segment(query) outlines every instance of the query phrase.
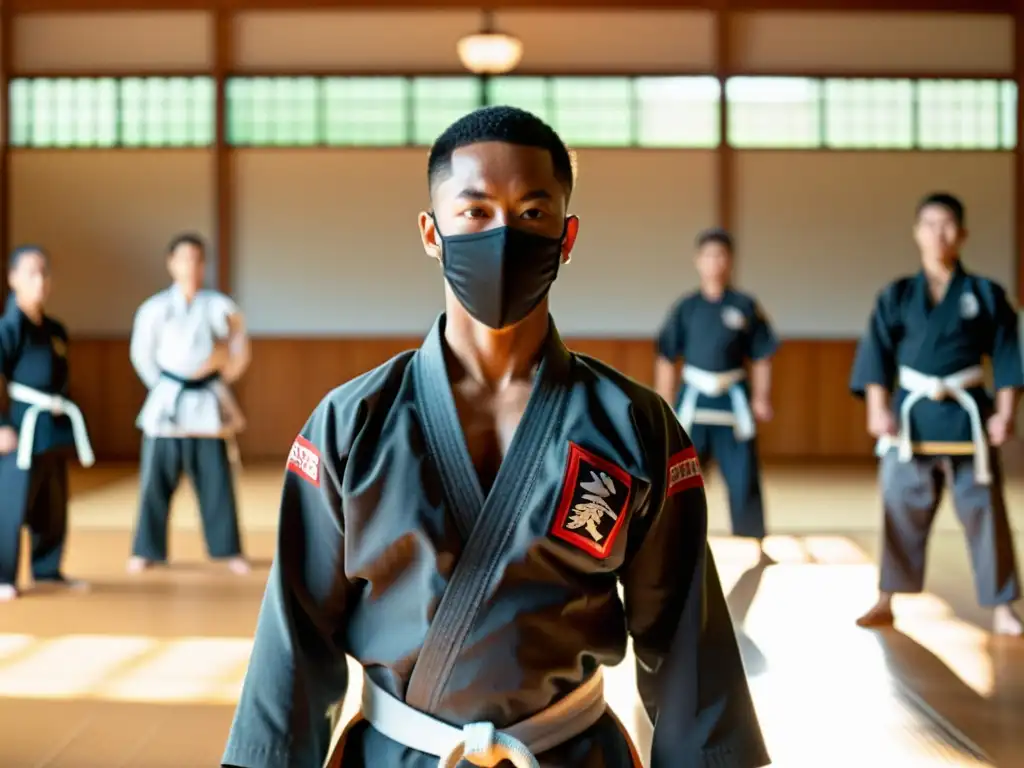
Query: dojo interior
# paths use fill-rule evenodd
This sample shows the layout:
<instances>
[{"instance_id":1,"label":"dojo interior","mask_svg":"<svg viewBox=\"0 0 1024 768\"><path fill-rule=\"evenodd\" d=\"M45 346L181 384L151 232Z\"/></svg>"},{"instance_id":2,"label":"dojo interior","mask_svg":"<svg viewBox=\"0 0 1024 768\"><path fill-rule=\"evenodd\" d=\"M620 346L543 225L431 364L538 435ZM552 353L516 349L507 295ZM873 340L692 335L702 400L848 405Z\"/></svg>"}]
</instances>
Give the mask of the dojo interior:
<instances>
[{"instance_id":1,"label":"dojo interior","mask_svg":"<svg viewBox=\"0 0 1024 768\"><path fill-rule=\"evenodd\" d=\"M488 9L466 2L291 0L4 0L0 4L0 251L26 241L44 245L53 258L54 288L49 311L69 327L72 394L85 413L99 464L73 473L67 571L92 583L89 594L34 595L0 607L0 765L4 768L199 768L218 764L245 667L274 542L281 475L292 439L326 391L415 345L442 308L442 276L420 247L415 215L426 206L426 148L446 124L485 102L522 105L550 121L577 154L579 177L572 208L582 218L579 244L552 292L552 311L567 343L650 385L657 328L674 299L697 286L691 259L694 234L711 224L727 227L737 239L737 284L758 296L783 341L774 366L774 420L760 428L772 565L758 564L756 546L730 538L722 482L709 476L713 542L773 764L785 768L865 766L881 759L900 766L1024 766L1024 641L990 635L988 613L977 608L962 531L947 501L930 542L927 593L902 599L895 630L869 633L853 624L875 595L881 514L865 411L846 389L854 348L878 288L918 267L911 231L915 204L925 192L948 189L967 203L967 268L998 280L1018 303L1023 299L1024 156L1018 87L1024 76L1024 6L1007 0L667 0L633 3L610 0L509 0ZM243 467L236 477L245 545L256 568L239 578L206 561L192 491L184 484L175 502L170 568L131 578L124 573L136 508L140 436L134 422L145 393L127 358L134 309L168 283L163 248L181 231L197 231L209 241L209 283L238 300L252 333L253 363L235 391L250 425L239 438ZM458 40L479 30L488 14L493 26L520 39L525 53L515 72L483 81L467 71L457 54ZM638 711L629 659L610 673L609 700L645 751L650 726ZM1024 451L1014 444L1003 450L1018 557L1024 556Z\"/></svg>"}]
</instances>

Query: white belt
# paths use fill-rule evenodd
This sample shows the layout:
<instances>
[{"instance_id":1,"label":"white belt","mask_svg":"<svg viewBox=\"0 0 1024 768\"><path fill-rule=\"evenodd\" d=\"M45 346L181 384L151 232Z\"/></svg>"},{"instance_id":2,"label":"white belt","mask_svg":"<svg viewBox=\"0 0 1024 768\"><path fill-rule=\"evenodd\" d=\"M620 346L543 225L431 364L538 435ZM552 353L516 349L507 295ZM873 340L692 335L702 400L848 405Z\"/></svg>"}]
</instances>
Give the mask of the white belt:
<instances>
[{"instance_id":1,"label":"white belt","mask_svg":"<svg viewBox=\"0 0 1024 768\"><path fill-rule=\"evenodd\" d=\"M539 713L502 731L497 731L492 723L472 723L460 729L449 725L411 707L384 691L365 674L362 699L362 716L382 735L413 750L438 757L438 768L454 768L464 759L475 765L490 768L508 759L516 768L540 768L535 756L556 747L585 732L603 716L607 708L603 688L603 675L600 669L566 697Z\"/></svg>"},{"instance_id":2,"label":"white belt","mask_svg":"<svg viewBox=\"0 0 1024 768\"><path fill-rule=\"evenodd\" d=\"M76 450L79 460L83 467L91 467L95 461L84 418L78 406L70 400L59 395L46 393L12 381L8 386L8 393L11 399L29 406L23 418L18 436L17 465L19 469L28 470L31 466L36 427L39 414L44 411L67 415L71 423Z\"/></svg>"},{"instance_id":3,"label":"white belt","mask_svg":"<svg viewBox=\"0 0 1024 768\"><path fill-rule=\"evenodd\" d=\"M682 371L682 381L688 385L684 392L677 416L684 429L688 430L695 424L730 425L734 427L736 438L741 441L749 440L755 436L756 428L748 397L741 383L746 377L745 369L738 369L722 372L712 372L686 364ZM700 394L711 397L720 396L729 393L731 404L731 412L696 408Z\"/></svg>"},{"instance_id":4,"label":"white belt","mask_svg":"<svg viewBox=\"0 0 1024 768\"><path fill-rule=\"evenodd\" d=\"M974 449L974 468L976 481L980 484L990 484L991 478L987 438L978 405L967 389L984 383L984 369L980 366L973 366L948 376L941 377L927 375L902 365L899 370L899 385L908 392L901 405L899 416L899 433L897 437L885 436L879 439L876 448L877 455L882 456L895 445L898 449L898 457L901 462L909 462L913 456L913 443L911 438L910 417L912 407L923 399L941 400L948 398L954 399L964 408L970 419Z\"/></svg>"}]
</instances>

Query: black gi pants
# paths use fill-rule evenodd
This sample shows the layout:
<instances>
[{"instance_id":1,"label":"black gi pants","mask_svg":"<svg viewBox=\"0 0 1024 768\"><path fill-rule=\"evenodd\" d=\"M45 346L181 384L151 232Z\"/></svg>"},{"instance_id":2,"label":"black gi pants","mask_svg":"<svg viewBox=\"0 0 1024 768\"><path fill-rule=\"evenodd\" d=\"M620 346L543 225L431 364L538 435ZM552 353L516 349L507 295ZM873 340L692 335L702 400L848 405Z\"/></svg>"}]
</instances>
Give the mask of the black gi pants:
<instances>
[{"instance_id":1,"label":"black gi pants","mask_svg":"<svg viewBox=\"0 0 1024 768\"><path fill-rule=\"evenodd\" d=\"M760 468L756 437L746 441L738 441L732 426L705 424L693 424L689 431L690 436L702 467L709 467L716 460L727 488L733 536L763 539L766 534L766 529L761 487Z\"/></svg>"},{"instance_id":2,"label":"black gi pants","mask_svg":"<svg viewBox=\"0 0 1024 768\"><path fill-rule=\"evenodd\" d=\"M140 510L133 546L133 555L154 562L165 562L168 556L168 525L171 499L180 482L182 472L188 477L196 493L208 554L213 558L228 558L242 555L232 473L225 439L215 438L143 437L140 479Z\"/></svg>"},{"instance_id":3,"label":"black gi pants","mask_svg":"<svg viewBox=\"0 0 1024 768\"><path fill-rule=\"evenodd\" d=\"M992 450L990 456L992 483L988 486L980 484L975 479L973 456L916 456L909 462L899 462L897 450L887 451L880 463L880 476L884 505L883 550L880 577L880 591L892 593L917 593L923 591L927 539L946 485L950 485L955 509L967 536L979 605L989 607L1009 603L1020 598L1020 587L1004 495L1004 480L998 451Z\"/></svg>"},{"instance_id":4,"label":"black gi pants","mask_svg":"<svg viewBox=\"0 0 1024 768\"><path fill-rule=\"evenodd\" d=\"M67 530L68 492L68 475L67 458L60 449L32 456L32 465L27 471L17 467L16 451L0 456L0 584L15 585L18 573L20 553L20 537L22 525L28 526L31 534L31 568L34 581L57 581L62 579L61 567Z\"/></svg>"}]
</instances>

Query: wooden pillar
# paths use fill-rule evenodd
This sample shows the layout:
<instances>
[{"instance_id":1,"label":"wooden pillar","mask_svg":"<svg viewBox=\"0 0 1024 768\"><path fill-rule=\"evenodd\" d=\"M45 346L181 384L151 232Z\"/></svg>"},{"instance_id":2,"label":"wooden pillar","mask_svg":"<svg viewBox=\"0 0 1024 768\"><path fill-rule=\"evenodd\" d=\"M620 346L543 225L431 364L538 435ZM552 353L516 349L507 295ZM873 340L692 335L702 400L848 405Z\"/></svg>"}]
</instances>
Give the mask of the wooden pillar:
<instances>
[{"instance_id":1,"label":"wooden pillar","mask_svg":"<svg viewBox=\"0 0 1024 768\"><path fill-rule=\"evenodd\" d=\"M720 0L717 4L715 15L716 44L715 49L715 73L719 80L721 88L720 103L720 142L716 156L717 193L716 208L716 216L719 226L731 231L734 224L735 195L734 190L734 155L728 140L728 104L726 96L726 84L731 68L731 38L729 0Z\"/></svg>"},{"instance_id":2,"label":"wooden pillar","mask_svg":"<svg viewBox=\"0 0 1024 768\"><path fill-rule=\"evenodd\" d=\"M213 160L214 164L214 218L216 257L216 288L224 293L231 294L233 286L234 226L233 156L227 141L227 78L233 66L235 42L234 23L234 13L219 3L214 11L213 35L214 39L214 69L216 101L215 108L216 122Z\"/></svg>"},{"instance_id":3,"label":"wooden pillar","mask_svg":"<svg viewBox=\"0 0 1024 768\"><path fill-rule=\"evenodd\" d=\"M4 267L2 271L4 279L0 280L0 296L5 302L8 291L7 281L5 277L7 258L12 246L10 230L11 226L11 192L10 177L11 171L9 142L10 108L10 74L13 68L14 41L13 14L10 0L0 0L0 253L3 259Z\"/></svg>"}]
</instances>

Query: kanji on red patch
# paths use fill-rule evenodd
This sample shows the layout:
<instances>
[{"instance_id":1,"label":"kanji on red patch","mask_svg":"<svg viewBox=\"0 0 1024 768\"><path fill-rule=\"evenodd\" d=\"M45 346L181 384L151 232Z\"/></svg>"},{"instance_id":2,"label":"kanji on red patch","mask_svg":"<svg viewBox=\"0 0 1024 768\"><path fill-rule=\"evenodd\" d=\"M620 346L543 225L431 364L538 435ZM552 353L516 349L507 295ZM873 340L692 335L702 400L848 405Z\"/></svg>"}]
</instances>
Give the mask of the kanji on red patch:
<instances>
[{"instance_id":1,"label":"kanji on red patch","mask_svg":"<svg viewBox=\"0 0 1024 768\"><path fill-rule=\"evenodd\" d=\"M704 485L704 481L698 457L695 449L691 446L670 457L668 464L668 471L666 496L671 496L679 492Z\"/></svg>"},{"instance_id":2,"label":"kanji on red patch","mask_svg":"<svg viewBox=\"0 0 1024 768\"><path fill-rule=\"evenodd\" d=\"M293 443L288 456L287 469L319 488L320 484L320 467L321 459L320 454L316 447L303 437L298 436Z\"/></svg>"},{"instance_id":3,"label":"kanji on red patch","mask_svg":"<svg viewBox=\"0 0 1024 768\"><path fill-rule=\"evenodd\" d=\"M606 558L611 554L614 543L625 522L631 494L632 478L626 471L570 442L568 461L558 508L556 512L551 532L556 537L600 559Z\"/></svg>"}]
</instances>

